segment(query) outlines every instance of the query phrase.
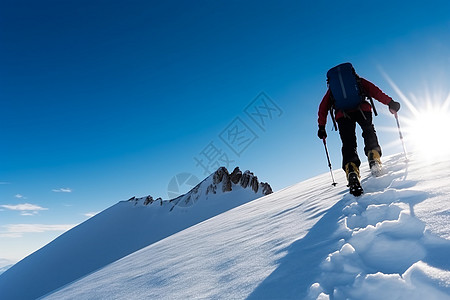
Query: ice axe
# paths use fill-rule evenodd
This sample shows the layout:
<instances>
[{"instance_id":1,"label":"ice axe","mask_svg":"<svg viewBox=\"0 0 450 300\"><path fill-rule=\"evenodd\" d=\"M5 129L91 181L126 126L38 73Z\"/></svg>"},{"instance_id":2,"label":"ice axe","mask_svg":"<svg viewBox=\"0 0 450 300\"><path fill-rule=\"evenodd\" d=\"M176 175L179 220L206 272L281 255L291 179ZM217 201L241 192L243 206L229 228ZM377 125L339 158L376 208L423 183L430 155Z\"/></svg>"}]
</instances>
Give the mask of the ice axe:
<instances>
[{"instance_id":1,"label":"ice axe","mask_svg":"<svg viewBox=\"0 0 450 300\"><path fill-rule=\"evenodd\" d=\"M400 126L398 118L398 116L397 111L394 115L396 120L397 125L400 139L402 143L404 154L406 161L408 161L407 154L404 142L403 137Z\"/></svg>"},{"instance_id":2,"label":"ice axe","mask_svg":"<svg viewBox=\"0 0 450 300\"><path fill-rule=\"evenodd\" d=\"M332 179L333 182L332 183L333 186L336 186L337 184L334 179L333 173L332 170L332 166L329 155L326 142L326 138L325 137L321 140L323 140L323 142L325 149L326 154L328 162L328 166L329 166Z\"/></svg>"}]
</instances>

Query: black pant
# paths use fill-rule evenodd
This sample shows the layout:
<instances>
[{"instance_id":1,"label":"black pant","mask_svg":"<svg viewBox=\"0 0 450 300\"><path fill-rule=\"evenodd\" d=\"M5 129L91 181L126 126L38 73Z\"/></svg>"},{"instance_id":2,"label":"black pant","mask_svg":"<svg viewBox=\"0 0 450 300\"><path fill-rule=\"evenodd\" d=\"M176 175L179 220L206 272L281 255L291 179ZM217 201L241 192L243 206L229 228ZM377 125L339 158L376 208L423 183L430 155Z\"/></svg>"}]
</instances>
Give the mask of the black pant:
<instances>
[{"instance_id":1,"label":"black pant","mask_svg":"<svg viewBox=\"0 0 450 300\"><path fill-rule=\"evenodd\" d=\"M359 167L361 163L357 151L357 143L355 129L356 131L356 122L360 125L365 146L364 150L367 157L369 150L377 150L381 157L381 148L379 144L374 126L372 123L372 112L364 112L357 110L346 114L348 115L337 120L340 135L342 143L342 149L343 163L342 167L345 171L345 165L350 162L354 163Z\"/></svg>"}]
</instances>

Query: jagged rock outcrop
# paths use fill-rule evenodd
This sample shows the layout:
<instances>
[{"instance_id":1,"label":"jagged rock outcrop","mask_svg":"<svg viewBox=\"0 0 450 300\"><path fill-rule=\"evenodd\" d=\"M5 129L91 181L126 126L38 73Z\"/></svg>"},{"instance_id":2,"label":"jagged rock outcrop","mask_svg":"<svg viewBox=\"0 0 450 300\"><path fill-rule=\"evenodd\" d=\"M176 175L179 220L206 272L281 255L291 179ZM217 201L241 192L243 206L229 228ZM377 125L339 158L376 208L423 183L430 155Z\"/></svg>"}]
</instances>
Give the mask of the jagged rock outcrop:
<instances>
[{"instance_id":1,"label":"jagged rock outcrop","mask_svg":"<svg viewBox=\"0 0 450 300\"><path fill-rule=\"evenodd\" d=\"M243 173L241 178L240 183L242 187L246 188L250 186L255 193L258 192L259 184L257 177L251 172L247 170Z\"/></svg>"},{"instance_id":2,"label":"jagged rock outcrop","mask_svg":"<svg viewBox=\"0 0 450 300\"><path fill-rule=\"evenodd\" d=\"M230 179L232 183L237 184L240 180L242 176L242 172L241 171L239 168L240 167L236 167L230 175Z\"/></svg>"},{"instance_id":3,"label":"jagged rock outcrop","mask_svg":"<svg viewBox=\"0 0 450 300\"><path fill-rule=\"evenodd\" d=\"M213 175L213 183L208 188L207 192L211 192L215 193L219 183L222 183L222 191L227 192L232 190L232 185L239 185L244 188L250 187L255 193L261 190L264 195L272 194L272 190L269 183L259 182L257 177L251 172L247 170L243 173L237 166L230 175L229 171L224 167L220 167Z\"/></svg>"},{"instance_id":4,"label":"jagged rock outcrop","mask_svg":"<svg viewBox=\"0 0 450 300\"><path fill-rule=\"evenodd\" d=\"M273 193L273 191L271 187L268 183L262 182L264 183L260 183L260 185L262 188L262 190L264 195L268 195L272 193Z\"/></svg>"},{"instance_id":5,"label":"jagged rock outcrop","mask_svg":"<svg viewBox=\"0 0 450 300\"><path fill-rule=\"evenodd\" d=\"M257 193L259 189L263 189L263 194L266 195L272 193L271 187L267 188L268 184L266 183L259 183L257 176L256 176L251 172L247 170L241 176L240 181L239 179L240 185L244 188L251 187L252 190L256 193Z\"/></svg>"},{"instance_id":6,"label":"jagged rock outcrop","mask_svg":"<svg viewBox=\"0 0 450 300\"><path fill-rule=\"evenodd\" d=\"M239 186L245 189L250 188L255 193L259 193L263 195L267 195L273 193L271 186L267 183L263 182L259 182L257 177L252 172L248 171L242 172L237 166L230 175L228 171L225 167L221 167L215 171L215 172L193 188L192 190L185 194L170 200L164 200L160 198L155 199L150 195L142 198L132 197L128 200L136 205L142 202L143 205L146 206L159 201L160 205L164 203L172 203L179 206L188 206L198 200L202 194L215 194L220 191L224 193L233 191L233 187Z\"/></svg>"},{"instance_id":7,"label":"jagged rock outcrop","mask_svg":"<svg viewBox=\"0 0 450 300\"><path fill-rule=\"evenodd\" d=\"M147 205L153 203L154 200L152 196L150 196L150 195L146 197L144 203L142 204Z\"/></svg>"},{"instance_id":8,"label":"jagged rock outcrop","mask_svg":"<svg viewBox=\"0 0 450 300\"><path fill-rule=\"evenodd\" d=\"M218 185L216 184L222 183L222 191L224 192L228 192L232 190L230 175L228 171L225 167L220 167L213 175L213 184ZM214 192L215 194L215 189Z\"/></svg>"}]
</instances>

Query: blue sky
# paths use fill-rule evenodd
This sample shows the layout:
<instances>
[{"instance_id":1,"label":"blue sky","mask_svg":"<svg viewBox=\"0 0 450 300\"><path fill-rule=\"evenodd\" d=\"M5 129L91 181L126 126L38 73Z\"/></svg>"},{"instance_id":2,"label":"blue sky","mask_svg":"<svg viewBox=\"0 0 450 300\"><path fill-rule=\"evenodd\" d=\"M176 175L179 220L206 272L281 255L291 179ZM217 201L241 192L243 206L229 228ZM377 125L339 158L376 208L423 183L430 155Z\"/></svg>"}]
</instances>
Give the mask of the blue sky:
<instances>
[{"instance_id":1,"label":"blue sky","mask_svg":"<svg viewBox=\"0 0 450 300\"><path fill-rule=\"evenodd\" d=\"M210 170L220 163L232 169L236 165L252 171L276 190L328 171L322 144L317 137L317 107L326 90L325 73L336 64L351 61L360 75L372 81L393 98L401 101L383 74L388 74L402 91L421 95L424 86L439 87L448 81L450 38L449 1L406 2L402 1L380 1L376 4L362 1L198 1L110 1L3 1L0 5L0 124L2 140L0 157L0 258L19 259L47 243L64 229L87 219L89 215L133 196L153 195L168 198L168 184L175 175L185 172L203 180L206 173L195 160L209 161ZM382 113L375 121L385 155L402 151L396 133L382 128L396 126L393 117ZM340 167L340 143L338 135L328 125L330 153L335 171ZM264 100L267 105L262 119L252 114ZM227 135L234 130L247 132L242 136ZM378 103L378 111L386 113L387 109ZM408 112L405 106L399 116Z\"/></svg>"}]
</instances>

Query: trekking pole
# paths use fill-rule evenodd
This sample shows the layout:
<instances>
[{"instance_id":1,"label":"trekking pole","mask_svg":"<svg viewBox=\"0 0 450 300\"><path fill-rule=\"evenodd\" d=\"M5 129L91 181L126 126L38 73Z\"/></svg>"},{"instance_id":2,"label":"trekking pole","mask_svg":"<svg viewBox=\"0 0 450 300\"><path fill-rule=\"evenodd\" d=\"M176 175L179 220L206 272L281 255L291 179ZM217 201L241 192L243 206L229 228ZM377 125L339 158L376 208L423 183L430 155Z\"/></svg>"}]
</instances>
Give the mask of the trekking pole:
<instances>
[{"instance_id":1,"label":"trekking pole","mask_svg":"<svg viewBox=\"0 0 450 300\"><path fill-rule=\"evenodd\" d=\"M332 170L332 167L328 151L326 143L326 138L323 138L323 142L325 149L326 154L328 162L328 166L329 166L332 179L333 182L332 185L335 186L338 184L335 182Z\"/></svg>"},{"instance_id":2,"label":"trekking pole","mask_svg":"<svg viewBox=\"0 0 450 300\"><path fill-rule=\"evenodd\" d=\"M398 114L396 113L394 114L396 121L399 133L400 139L401 140L404 153L404 154L406 161L408 161L407 154L406 155L406 150L404 142L403 137L400 126L398 118Z\"/></svg>"}]
</instances>

